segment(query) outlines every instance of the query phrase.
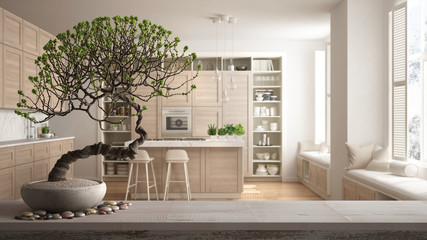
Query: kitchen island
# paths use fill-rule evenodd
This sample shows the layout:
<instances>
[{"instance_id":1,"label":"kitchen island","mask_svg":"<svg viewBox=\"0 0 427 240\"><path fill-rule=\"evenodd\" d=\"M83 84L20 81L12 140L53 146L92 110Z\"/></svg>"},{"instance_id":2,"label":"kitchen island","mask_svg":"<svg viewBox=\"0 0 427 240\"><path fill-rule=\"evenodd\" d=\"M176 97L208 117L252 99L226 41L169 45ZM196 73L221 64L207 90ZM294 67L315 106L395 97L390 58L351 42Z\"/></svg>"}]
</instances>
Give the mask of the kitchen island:
<instances>
[{"instance_id":1,"label":"kitchen island","mask_svg":"<svg viewBox=\"0 0 427 240\"><path fill-rule=\"evenodd\" d=\"M201 139L182 139L170 140L156 139L145 141L139 148L147 151L151 157L155 158L153 163L155 169L156 179L160 196L163 196L166 177L167 165L165 161L165 155L167 150L172 149L181 149L186 150L190 160L188 164L191 192L193 198L240 198L243 188L242 149L245 145L244 141L212 141ZM185 198L185 184L177 183L171 183L169 198ZM171 176L171 181L180 181L184 180L184 171L182 165L178 164L174 164L172 169ZM146 198L146 191L144 183L139 185L137 198ZM145 179L145 171L139 171L139 179ZM124 144L128 145L133 141L129 141Z\"/></svg>"}]
</instances>

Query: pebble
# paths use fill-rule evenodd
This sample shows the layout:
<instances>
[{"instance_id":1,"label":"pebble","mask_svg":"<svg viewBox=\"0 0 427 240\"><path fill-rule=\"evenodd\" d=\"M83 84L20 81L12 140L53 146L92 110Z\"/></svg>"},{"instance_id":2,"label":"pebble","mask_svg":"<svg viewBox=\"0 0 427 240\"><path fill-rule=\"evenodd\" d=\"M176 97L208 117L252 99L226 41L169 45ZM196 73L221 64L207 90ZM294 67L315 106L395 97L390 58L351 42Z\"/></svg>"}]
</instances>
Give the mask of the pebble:
<instances>
[{"instance_id":1,"label":"pebble","mask_svg":"<svg viewBox=\"0 0 427 240\"><path fill-rule=\"evenodd\" d=\"M97 211L98 210L91 208L89 208L85 210L85 212L89 212L91 214L95 214Z\"/></svg>"},{"instance_id":2,"label":"pebble","mask_svg":"<svg viewBox=\"0 0 427 240\"><path fill-rule=\"evenodd\" d=\"M36 219L41 219L41 216L36 214L35 214L32 216Z\"/></svg>"},{"instance_id":3,"label":"pebble","mask_svg":"<svg viewBox=\"0 0 427 240\"><path fill-rule=\"evenodd\" d=\"M104 203L105 205L116 206L117 204L117 202L115 201L105 201Z\"/></svg>"},{"instance_id":4,"label":"pebble","mask_svg":"<svg viewBox=\"0 0 427 240\"><path fill-rule=\"evenodd\" d=\"M76 217L82 217L86 215L85 213L81 212L75 212L74 215Z\"/></svg>"},{"instance_id":5,"label":"pebble","mask_svg":"<svg viewBox=\"0 0 427 240\"><path fill-rule=\"evenodd\" d=\"M52 217L53 217L51 213L48 213L44 216L46 220L52 219Z\"/></svg>"},{"instance_id":6,"label":"pebble","mask_svg":"<svg viewBox=\"0 0 427 240\"><path fill-rule=\"evenodd\" d=\"M101 204L96 207L99 209L100 209L104 207L108 207L107 206L106 204Z\"/></svg>"},{"instance_id":7,"label":"pebble","mask_svg":"<svg viewBox=\"0 0 427 240\"><path fill-rule=\"evenodd\" d=\"M30 217L34 215L32 212L21 212L20 216L21 214L21 216Z\"/></svg>"},{"instance_id":8,"label":"pebble","mask_svg":"<svg viewBox=\"0 0 427 240\"><path fill-rule=\"evenodd\" d=\"M33 217L30 217L27 219L32 221L36 219Z\"/></svg>"},{"instance_id":9,"label":"pebble","mask_svg":"<svg viewBox=\"0 0 427 240\"><path fill-rule=\"evenodd\" d=\"M111 209L114 211L115 211L119 210L119 206L115 205L114 205L110 207L112 208Z\"/></svg>"},{"instance_id":10,"label":"pebble","mask_svg":"<svg viewBox=\"0 0 427 240\"><path fill-rule=\"evenodd\" d=\"M104 215L108 214L104 211L100 210L98 213L100 214L98 215Z\"/></svg>"},{"instance_id":11,"label":"pebble","mask_svg":"<svg viewBox=\"0 0 427 240\"><path fill-rule=\"evenodd\" d=\"M34 213L34 214L42 216L45 216L47 213L47 211L43 210L36 210Z\"/></svg>"},{"instance_id":12,"label":"pebble","mask_svg":"<svg viewBox=\"0 0 427 240\"><path fill-rule=\"evenodd\" d=\"M52 219L57 220L62 219L62 216L60 215L53 215Z\"/></svg>"},{"instance_id":13,"label":"pebble","mask_svg":"<svg viewBox=\"0 0 427 240\"><path fill-rule=\"evenodd\" d=\"M113 214L115 212L111 211L108 211L105 213L109 214Z\"/></svg>"},{"instance_id":14,"label":"pebble","mask_svg":"<svg viewBox=\"0 0 427 240\"><path fill-rule=\"evenodd\" d=\"M112 208L106 206L101 208L100 207L99 211L106 211L104 212L112 211Z\"/></svg>"},{"instance_id":15,"label":"pebble","mask_svg":"<svg viewBox=\"0 0 427 240\"><path fill-rule=\"evenodd\" d=\"M73 212L69 211L65 211L61 213L61 216L64 218L73 218L75 214Z\"/></svg>"},{"instance_id":16,"label":"pebble","mask_svg":"<svg viewBox=\"0 0 427 240\"><path fill-rule=\"evenodd\" d=\"M134 204L130 202L126 204L129 206L132 206Z\"/></svg>"},{"instance_id":17,"label":"pebble","mask_svg":"<svg viewBox=\"0 0 427 240\"><path fill-rule=\"evenodd\" d=\"M128 205L124 204L122 205L120 205L119 209L122 210L127 210L128 209Z\"/></svg>"}]
</instances>

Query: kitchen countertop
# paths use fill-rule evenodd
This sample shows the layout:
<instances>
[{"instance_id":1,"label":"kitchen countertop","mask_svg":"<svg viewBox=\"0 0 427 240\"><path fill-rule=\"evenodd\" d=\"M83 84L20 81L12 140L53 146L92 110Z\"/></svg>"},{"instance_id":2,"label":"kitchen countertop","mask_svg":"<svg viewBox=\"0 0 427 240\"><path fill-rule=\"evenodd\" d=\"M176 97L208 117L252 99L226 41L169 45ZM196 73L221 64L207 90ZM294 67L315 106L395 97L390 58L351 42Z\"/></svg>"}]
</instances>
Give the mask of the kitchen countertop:
<instances>
[{"instance_id":1,"label":"kitchen countertop","mask_svg":"<svg viewBox=\"0 0 427 240\"><path fill-rule=\"evenodd\" d=\"M245 146L245 142L243 140L239 141L210 141L209 139L204 141L190 140L159 140L161 141L155 140L147 140L139 147L243 147ZM125 146L127 146L134 141L132 140L133 141L129 141L125 142Z\"/></svg>"},{"instance_id":2,"label":"kitchen countertop","mask_svg":"<svg viewBox=\"0 0 427 240\"><path fill-rule=\"evenodd\" d=\"M8 141L4 141L0 142L0 148L6 147L10 147L23 145L30 144L48 142L60 140L72 139L76 137L72 136L70 137L59 137L47 138L29 139L24 139Z\"/></svg>"}]
</instances>

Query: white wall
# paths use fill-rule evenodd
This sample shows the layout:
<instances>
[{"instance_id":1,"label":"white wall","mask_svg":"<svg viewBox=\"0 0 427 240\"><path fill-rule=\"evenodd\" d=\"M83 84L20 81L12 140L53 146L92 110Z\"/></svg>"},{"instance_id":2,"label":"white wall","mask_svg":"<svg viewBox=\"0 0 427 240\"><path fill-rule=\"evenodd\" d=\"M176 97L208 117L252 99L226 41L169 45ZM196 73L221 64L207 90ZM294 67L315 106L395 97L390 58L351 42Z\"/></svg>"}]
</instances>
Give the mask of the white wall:
<instances>
[{"instance_id":1,"label":"white wall","mask_svg":"<svg viewBox=\"0 0 427 240\"><path fill-rule=\"evenodd\" d=\"M7 141L23 139L27 138L27 129L28 121L25 119L19 116L14 113L14 110L6 109L0 109L0 141Z\"/></svg>"},{"instance_id":2,"label":"white wall","mask_svg":"<svg viewBox=\"0 0 427 240\"><path fill-rule=\"evenodd\" d=\"M387 72L388 66L388 15L389 7L386 0L346 0L332 12L331 30L332 64L332 134L331 168L332 199L341 199L341 179L344 172L344 168L347 164L347 154L345 146L345 141L358 144L375 143L382 145L387 144L388 114L388 76Z\"/></svg>"}]
</instances>

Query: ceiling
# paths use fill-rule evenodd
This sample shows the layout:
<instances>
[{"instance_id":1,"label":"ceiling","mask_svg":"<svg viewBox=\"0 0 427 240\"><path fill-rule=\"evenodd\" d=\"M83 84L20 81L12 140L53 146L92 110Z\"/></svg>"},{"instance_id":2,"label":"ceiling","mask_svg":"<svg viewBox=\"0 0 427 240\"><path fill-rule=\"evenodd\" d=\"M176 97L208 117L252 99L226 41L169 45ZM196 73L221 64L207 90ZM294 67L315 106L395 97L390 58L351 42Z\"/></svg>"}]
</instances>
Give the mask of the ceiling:
<instances>
[{"instance_id":1,"label":"ceiling","mask_svg":"<svg viewBox=\"0 0 427 240\"><path fill-rule=\"evenodd\" d=\"M175 35L186 41L203 41L215 38L216 27L212 22L213 17L221 15L235 16L239 19L235 27L235 40L249 39L254 40L325 40L329 38L330 24L330 12L343 0L199 0L12 0L0 0L0 6L9 11L21 17L54 34L59 33L71 28L78 22L95 18L100 16L131 15L138 16L140 20L148 19L154 23L162 25L167 29L172 31Z\"/></svg>"}]
</instances>

